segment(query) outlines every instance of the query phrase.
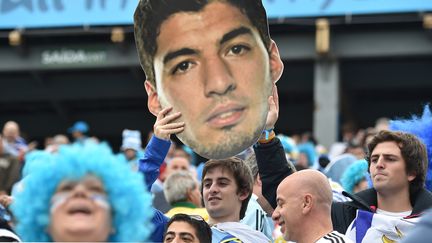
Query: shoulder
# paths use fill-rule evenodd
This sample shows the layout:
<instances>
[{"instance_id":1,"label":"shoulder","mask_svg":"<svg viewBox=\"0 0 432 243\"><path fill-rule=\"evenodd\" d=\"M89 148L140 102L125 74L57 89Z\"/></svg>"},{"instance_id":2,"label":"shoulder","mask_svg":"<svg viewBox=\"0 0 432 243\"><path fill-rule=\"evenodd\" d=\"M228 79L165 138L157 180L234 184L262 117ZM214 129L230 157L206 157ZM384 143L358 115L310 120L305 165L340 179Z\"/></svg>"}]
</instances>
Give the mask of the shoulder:
<instances>
[{"instance_id":1,"label":"shoulder","mask_svg":"<svg viewBox=\"0 0 432 243\"><path fill-rule=\"evenodd\" d=\"M329 242L334 243L332 242L348 243L352 243L352 241L344 235L336 231L332 231L321 238L315 243L324 243Z\"/></svg>"},{"instance_id":2,"label":"shoulder","mask_svg":"<svg viewBox=\"0 0 432 243\"><path fill-rule=\"evenodd\" d=\"M413 214L417 214L421 213L426 210L432 207L432 193L427 190L423 188L420 191L415 194L412 201L413 203Z\"/></svg>"}]
</instances>

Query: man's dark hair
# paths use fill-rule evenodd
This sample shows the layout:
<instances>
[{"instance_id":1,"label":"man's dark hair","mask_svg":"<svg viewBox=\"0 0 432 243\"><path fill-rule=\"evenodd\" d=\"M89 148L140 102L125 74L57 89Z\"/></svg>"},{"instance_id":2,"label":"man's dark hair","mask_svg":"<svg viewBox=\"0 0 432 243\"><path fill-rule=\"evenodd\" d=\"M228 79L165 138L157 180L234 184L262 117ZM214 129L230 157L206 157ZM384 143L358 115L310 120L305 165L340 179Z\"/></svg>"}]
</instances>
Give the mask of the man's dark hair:
<instances>
[{"instance_id":1,"label":"man's dark hair","mask_svg":"<svg viewBox=\"0 0 432 243\"><path fill-rule=\"evenodd\" d=\"M207 4L218 1L230 4L237 8L246 15L253 26L256 27L267 49L270 47L270 39L266 12L262 4L261 0L140 0L134 14L134 31L136 44L140 61L146 75L147 80L151 82L156 87L154 68L154 57L157 51L157 38L160 33L160 27L164 21L174 14L180 12L197 12L203 9Z\"/></svg>"},{"instance_id":2,"label":"man's dark hair","mask_svg":"<svg viewBox=\"0 0 432 243\"><path fill-rule=\"evenodd\" d=\"M207 223L201 216L197 215L190 215L179 213L170 218L169 222L167 224L166 229L164 235L164 239L165 237L168 229L170 225L174 222L178 222L178 221L187 223L192 226L195 230L196 237L197 237L200 243L207 243L212 241L212 232L210 227Z\"/></svg>"},{"instance_id":3,"label":"man's dark hair","mask_svg":"<svg viewBox=\"0 0 432 243\"><path fill-rule=\"evenodd\" d=\"M241 208L239 214L241 220L245 215L248 203L252 195L253 179L251 171L244 161L238 158L234 157L229 158L217 160L213 159L206 162L202 174L201 191L201 195L203 195L203 188L204 178L208 171L215 168L222 168L222 170L227 172L231 174L235 180L237 187L237 194L246 192L249 196L244 200L242 202Z\"/></svg>"},{"instance_id":4,"label":"man's dark hair","mask_svg":"<svg viewBox=\"0 0 432 243\"><path fill-rule=\"evenodd\" d=\"M370 168L371 159L371 155L376 146L381 143L386 142L395 142L400 149L402 157L405 161L406 173L416 175L415 179L410 182L410 195L412 195L422 188L424 187L425 181L426 172L428 163L428 159L426 149L424 144L415 136L408 133L387 131L385 130L376 134L368 145L368 151L367 160Z\"/></svg>"}]
</instances>

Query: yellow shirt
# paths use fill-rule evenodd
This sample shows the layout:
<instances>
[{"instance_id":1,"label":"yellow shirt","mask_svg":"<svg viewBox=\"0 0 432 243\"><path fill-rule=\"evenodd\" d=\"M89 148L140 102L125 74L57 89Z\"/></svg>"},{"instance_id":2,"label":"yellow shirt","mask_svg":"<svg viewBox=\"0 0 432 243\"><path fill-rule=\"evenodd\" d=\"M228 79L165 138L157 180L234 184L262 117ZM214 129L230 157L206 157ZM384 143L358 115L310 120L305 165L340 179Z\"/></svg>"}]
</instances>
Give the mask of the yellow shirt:
<instances>
[{"instance_id":1,"label":"yellow shirt","mask_svg":"<svg viewBox=\"0 0 432 243\"><path fill-rule=\"evenodd\" d=\"M173 204L173 208L171 209L166 213L164 214L168 217L171 217L175 215L176 214L181 213L191 215L198 215L200 216L207 222L209 218L208 214L205 208L198 208L194 205L190 203L186 202L181 202L183 203L177 203Z\"/></svg>"}]
</instances>

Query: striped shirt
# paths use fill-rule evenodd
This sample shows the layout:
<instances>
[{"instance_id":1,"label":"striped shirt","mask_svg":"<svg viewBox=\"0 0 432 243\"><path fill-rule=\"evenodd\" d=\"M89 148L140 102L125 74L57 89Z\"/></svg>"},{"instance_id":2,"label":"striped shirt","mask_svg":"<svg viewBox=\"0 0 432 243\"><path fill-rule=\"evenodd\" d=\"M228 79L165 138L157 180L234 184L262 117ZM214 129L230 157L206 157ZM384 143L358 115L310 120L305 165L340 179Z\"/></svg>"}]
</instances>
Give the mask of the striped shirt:
<instances>
[{"instance_id":1,"label":"striped shirt","mask_svg":"<svg viewBox=\"0 0 432 243\"><path fill-rule=\"evenodd\" d=\"M344 235L336 231L332 231L315 242L318 243L353 243L353 241L348 238Z\"/></svg>"}]
</instances>

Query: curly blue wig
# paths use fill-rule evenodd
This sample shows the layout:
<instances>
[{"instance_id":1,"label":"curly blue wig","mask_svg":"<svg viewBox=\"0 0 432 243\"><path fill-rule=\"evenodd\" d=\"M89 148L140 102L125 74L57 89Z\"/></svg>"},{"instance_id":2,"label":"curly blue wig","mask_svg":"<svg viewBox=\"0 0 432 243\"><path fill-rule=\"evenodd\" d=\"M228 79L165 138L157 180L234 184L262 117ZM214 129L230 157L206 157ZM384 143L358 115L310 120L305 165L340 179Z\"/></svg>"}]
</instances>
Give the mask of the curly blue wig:
<instances>
[{"instance_id":1,"label":"curly blue wig","mask_svg":"<svg viewBox=\"0 0 432 243\"><path fill-rule=\"evenodd\" d=\"M89 174L97 176L104 185L112 211L112 222L115 232L108 237L107 241L121 242L146 241L153 229L151 222L153 214L150 194L145 188L144 179L142 175L131 170L129 166L116 158L107 144L86 143L85 145L65 145L60 147L58 153L52 154L42 151L36 151L29 153L26 157L26 167L24 171L26 175L23 179L14 189L13 194L14 200L11 206L12 211L17 220L16 231L23 241L40 241L47 242L53 240L47 232L50 222L50 201L58 186L63 180L79 180Z\"/></svg>"},{"instance_id":2,"label":"curly blue wig","mask_svg":"<svg viewBox=\"0 0 432 243\"><path fill-rule=\"evenodd\" d=\"M428 190L432 190L432 114L429 105L425 105L423 113L421 117L413 115L411 119L403 120L402 119L396 120L390 120L390 129L394 131L400 131L410 133L418 137L425 145L427 150L428 158L428 168L426 178L426 187Z\"/></svg>"},{"instance_id":3,"label":"curly blue wig","mask_svg":"<svg viewBox=\"0 0 432 243\"><path fill-rule=\"evenodd\" d=\"M317 154L314 146L311 142L308 142L300 144L297 146L299 153L305 153L308 159L308 166L313 166L316 160Z\"/></svg>"},{"instance_id":4,"label":"curly blue wig","mask_svg":"<svg viewBox=\"0 0 432 243\"><path fill-rule=\"evenodd\" d=\"M354 188L359 182L363 180L367 180L368 166L368 164L366 160L363 159L361 160L356 161L348 167L347 168L344 172L341 178L341 183L343 187L347 192L352 193L353 193Z\"/></svg>"}]
</instances>

